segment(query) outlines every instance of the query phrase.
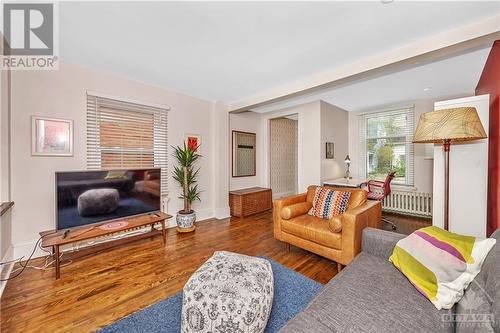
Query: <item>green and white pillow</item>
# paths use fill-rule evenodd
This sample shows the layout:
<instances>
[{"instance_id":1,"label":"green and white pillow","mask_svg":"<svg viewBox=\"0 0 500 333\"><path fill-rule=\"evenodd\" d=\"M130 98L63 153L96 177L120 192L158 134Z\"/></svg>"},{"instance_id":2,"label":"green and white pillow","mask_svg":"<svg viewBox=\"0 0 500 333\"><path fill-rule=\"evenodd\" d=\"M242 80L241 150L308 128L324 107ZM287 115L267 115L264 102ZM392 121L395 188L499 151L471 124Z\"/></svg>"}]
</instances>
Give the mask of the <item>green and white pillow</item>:
<instances>
[{"instance_id":1,"label":"green and white pillow","mask_svg":"<svg viewBox=\"0 0 500 333\"><path fill-rule=\"evenodd\" d=\"M438 310L452 308L454 304L460 300L463 295L464 291L480 271L486 256L496 243L496 239L491 238L485 239L478 239L474 237L461 235L449 232L434 226L430 226L416 231L398 242L389 260L404 274L420 293L430 300Z\"/></svg>"}]
</instances>

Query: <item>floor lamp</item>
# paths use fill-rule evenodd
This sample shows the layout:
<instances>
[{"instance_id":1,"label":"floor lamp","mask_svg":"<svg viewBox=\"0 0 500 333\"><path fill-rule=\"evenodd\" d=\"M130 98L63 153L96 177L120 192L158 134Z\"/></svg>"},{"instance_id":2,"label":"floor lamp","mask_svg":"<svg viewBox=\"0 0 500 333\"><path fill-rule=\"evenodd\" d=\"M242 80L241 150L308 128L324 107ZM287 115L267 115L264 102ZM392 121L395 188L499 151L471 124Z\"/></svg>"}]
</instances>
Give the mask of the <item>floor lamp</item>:
<instances>
[{"instance_id":1,"label":"floor lamp","mask_svg":"<svg viewBox=\"0 0 500 333\"><path fill-rule=\"evenodd\" d=\"M449 221L449 177L450 163L449 156L451 143L469 141L488 138L486 134L476 110L474 107L460 107L429 112L422 114L414 134L413 143L442 143L444 147L445 167L444 222L444 229L448 231Z\"/></svg>"}]
</instances>

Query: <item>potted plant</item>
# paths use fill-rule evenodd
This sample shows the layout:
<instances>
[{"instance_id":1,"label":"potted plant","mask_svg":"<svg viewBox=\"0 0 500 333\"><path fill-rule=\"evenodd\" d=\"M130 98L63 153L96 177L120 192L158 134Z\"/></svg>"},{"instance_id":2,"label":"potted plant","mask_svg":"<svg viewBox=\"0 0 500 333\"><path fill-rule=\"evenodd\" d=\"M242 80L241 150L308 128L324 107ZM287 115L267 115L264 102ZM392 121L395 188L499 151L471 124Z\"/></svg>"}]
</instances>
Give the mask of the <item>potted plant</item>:
<instances>
[{"instance_id":1,"label":"potted plant","mask_svg":"<svg viewBox=\"0 0 500 333\"><path fill-rule=\"evenodd\" d=\"M190 147L184 142L183 147L173 147L175 151L174 155L177 161L178 165L174 167L173 177L179 184L182 189L182 194L179 198L184 200L184 209L177 212L176 219L178 232L190 232L195 230L196 215L192 208L192 203L196 200L200 200L200 195L201 191L198 189L197 180L200 168L194 170L194 164L201 156L196 152L200 146Z\"/></svg>"}]
</instances>

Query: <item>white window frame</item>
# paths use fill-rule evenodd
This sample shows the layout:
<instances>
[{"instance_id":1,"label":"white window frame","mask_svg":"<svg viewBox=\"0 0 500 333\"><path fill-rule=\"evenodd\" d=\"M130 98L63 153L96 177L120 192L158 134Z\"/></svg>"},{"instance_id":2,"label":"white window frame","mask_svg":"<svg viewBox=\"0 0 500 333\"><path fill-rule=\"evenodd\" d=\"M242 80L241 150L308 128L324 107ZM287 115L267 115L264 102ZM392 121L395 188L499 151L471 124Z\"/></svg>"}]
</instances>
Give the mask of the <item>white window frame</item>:
<instances>
[{"instance_id":1,"label":"white window frame","mask_svg":"<svg viewBox=\"0 0 500 333\"><path fill-rule=\"evenodd\" d=\"M168 195L168 137L167 133L168 123L168 112L170 108L167 106L151 103L129 100L131 99L115 97L92 91L87 91L87 169L92 170L97 170L101 169L101 151L112 151L121 152L126 151L122 148L115 149L107 147L101 147L99 135L100 125L100 107L113 108L121 111L140 112L150 113L154 116L153 125L153 159L154 167L161 168L161 195L164 196ZM142 148L134 148L133 151L140 151Z\"/></svg>"},{"instance_id":2,"label":"white window frame","mask_svg":"<svg viewBox=\"0 0 500 333\"><path fill-rule=\"evenodd\" d=\"M359 148L360 156L359 173L363 178L368 179L368 163L367 140L372 138L368 138L367 129L367 123L369 119L382 117L385 115L406 114L407 118L405 133L405 153L406 159L405 182L403 183L393 181L393 185L413 188L414 184L414 152L413 135L415 123L415 118L414 105L410 105L408 106L388 109L360 114L358 117L359 131L359 139L360 137Z\"/></svg>"}]
</instances>

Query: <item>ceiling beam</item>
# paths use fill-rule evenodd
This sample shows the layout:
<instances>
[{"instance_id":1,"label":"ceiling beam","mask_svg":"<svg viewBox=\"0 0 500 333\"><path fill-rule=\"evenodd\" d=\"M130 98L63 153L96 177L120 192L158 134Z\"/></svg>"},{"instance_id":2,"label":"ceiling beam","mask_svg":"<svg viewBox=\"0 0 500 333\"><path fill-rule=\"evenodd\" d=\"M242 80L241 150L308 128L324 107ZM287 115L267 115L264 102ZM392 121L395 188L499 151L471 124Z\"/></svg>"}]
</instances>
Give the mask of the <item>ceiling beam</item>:
<instances>
[{"instance_id":1,"label":"ceiling beam","mask_svg":"<svg viewBox=\"0 0 500 333\"><path fill-rule=\"evenodd\" d=\"M229 111L234 114L290 98L312 93L368 78L409 68L464 53L487 46L500 37L500 14L493 16L474 23L450 30L380 53L358 60L346 65L316 74L306 78L256 94L240 100L229 103Z\"/></svg>"}]
</instances>

